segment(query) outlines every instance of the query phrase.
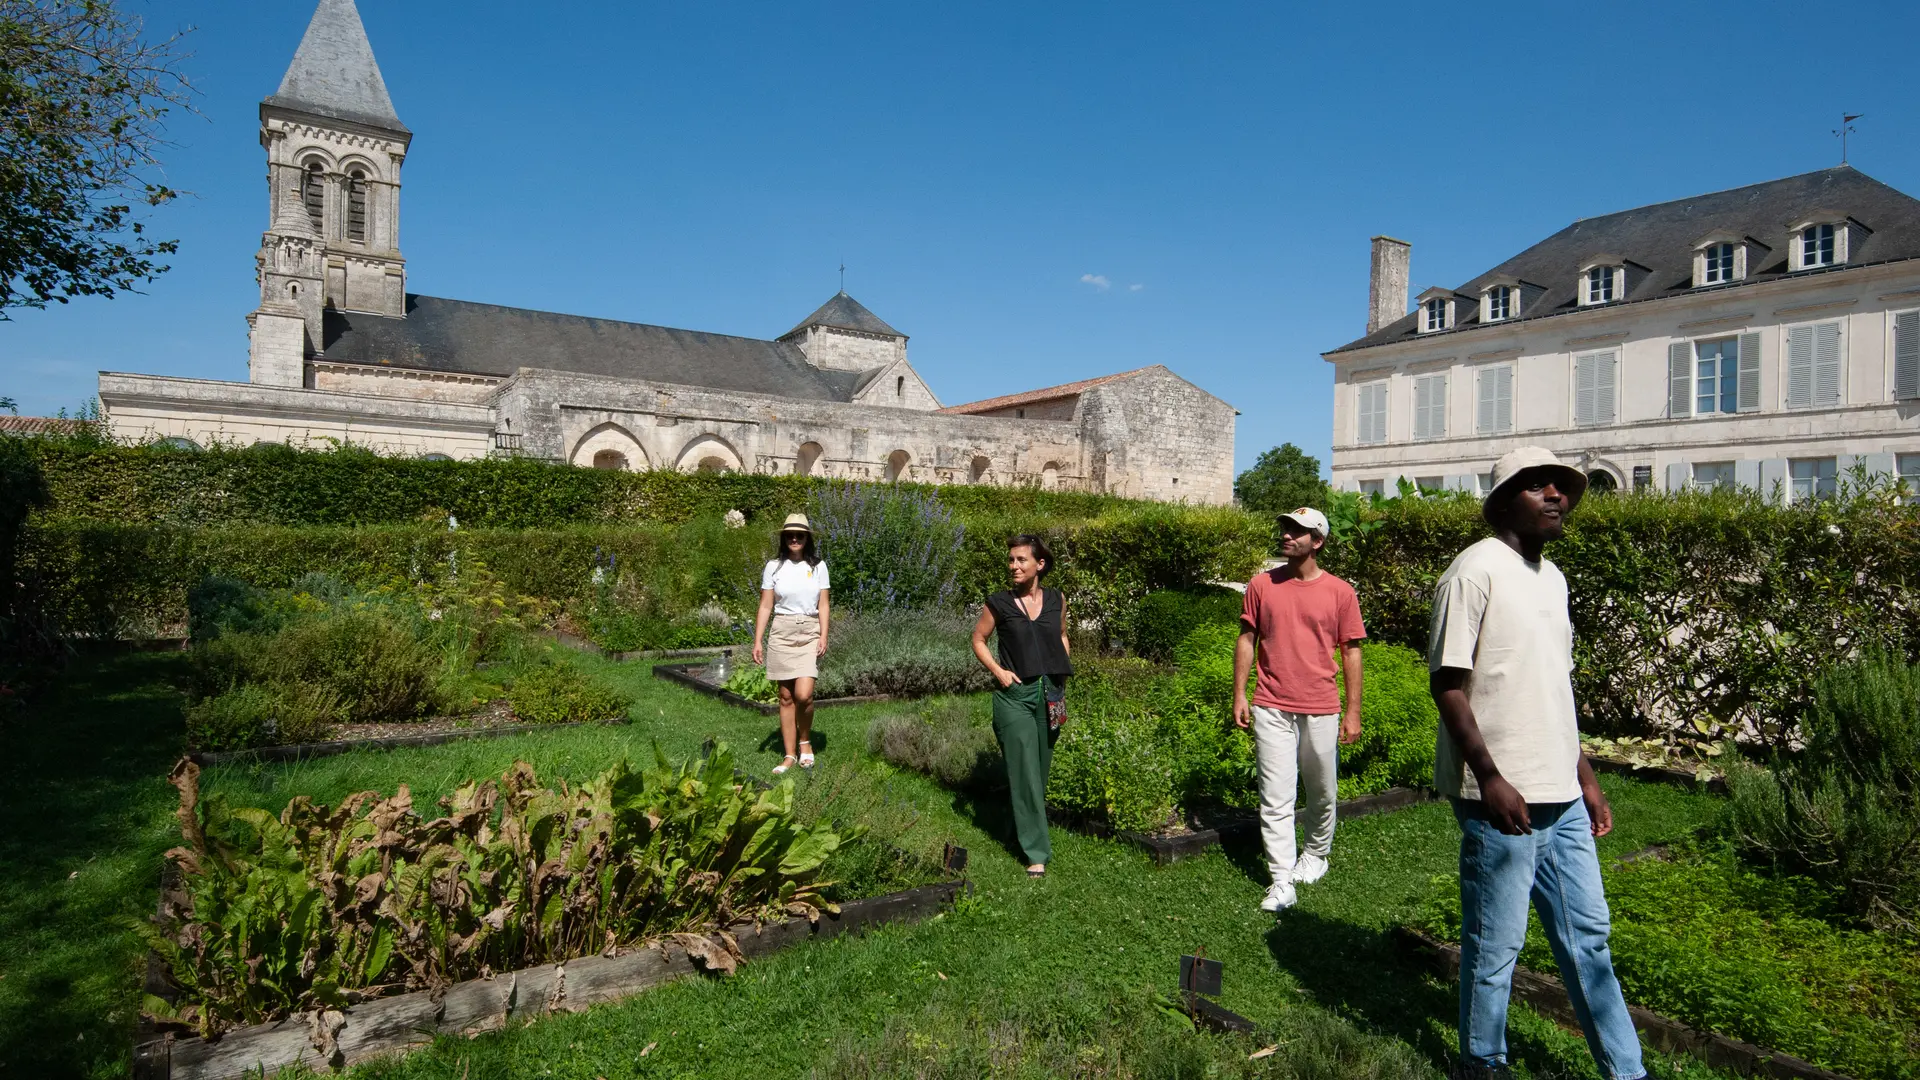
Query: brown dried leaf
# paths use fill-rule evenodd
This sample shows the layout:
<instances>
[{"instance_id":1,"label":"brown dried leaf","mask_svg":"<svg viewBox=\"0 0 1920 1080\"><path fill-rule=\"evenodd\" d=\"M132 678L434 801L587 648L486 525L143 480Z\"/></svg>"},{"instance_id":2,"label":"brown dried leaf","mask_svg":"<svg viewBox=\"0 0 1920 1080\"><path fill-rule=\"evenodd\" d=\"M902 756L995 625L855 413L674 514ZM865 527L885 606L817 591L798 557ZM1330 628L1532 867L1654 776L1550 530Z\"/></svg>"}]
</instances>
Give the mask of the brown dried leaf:
<instances>
[{"instance_id":1,"label":"brown dried leaf","mask_svg":"<svg viewBox=\"0 0 1920 1080\"><path fill-rule=\"evenodd\" d=\"M307 1013L309 1042L325 1061L333 1064L340 1053L337 1042L337 1035L346 1026L346 1018L342 1012L332 1009Z\"/></svg>"}]
</instances>

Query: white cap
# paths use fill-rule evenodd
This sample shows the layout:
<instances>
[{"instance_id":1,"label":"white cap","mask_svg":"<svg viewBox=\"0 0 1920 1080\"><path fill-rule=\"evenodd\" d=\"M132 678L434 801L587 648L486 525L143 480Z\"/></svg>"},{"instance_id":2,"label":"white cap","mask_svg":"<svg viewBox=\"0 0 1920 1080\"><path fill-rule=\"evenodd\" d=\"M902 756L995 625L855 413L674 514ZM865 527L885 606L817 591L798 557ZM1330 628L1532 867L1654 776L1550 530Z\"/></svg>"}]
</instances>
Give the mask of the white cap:
<instances>
[{"instance_id":1,"label":"white cap","mask_svg":"<svg viewBox=\"0 0 1920 1080\"><path fill-rule=\"evenodd\" d=\"M1282 520L1292 520L1323 539L1329 535L1330 529L1328 519L1320 511L1307 507L1301 507L1278 516Z\"/></svg>"}]
</instances>

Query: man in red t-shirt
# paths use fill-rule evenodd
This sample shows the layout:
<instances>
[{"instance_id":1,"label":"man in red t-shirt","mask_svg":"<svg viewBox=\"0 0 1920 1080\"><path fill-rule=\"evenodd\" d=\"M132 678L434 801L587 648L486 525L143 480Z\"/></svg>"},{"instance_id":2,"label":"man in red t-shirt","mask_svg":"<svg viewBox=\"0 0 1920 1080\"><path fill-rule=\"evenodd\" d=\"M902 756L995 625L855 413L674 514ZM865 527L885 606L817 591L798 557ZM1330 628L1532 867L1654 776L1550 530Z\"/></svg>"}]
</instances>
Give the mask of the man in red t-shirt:
<instances>
[{"instance_id":1,"label":"man in red t-shirt","mask_svg":"<svg viewBox=\"0 0 1920 1080\"><path fill-rule=\"evenodd\" d=\"M1355 591L1347 582L1317 567L1317 553L1327 540L1328 521L1320 511L1303 507L1280 516L1286 565L1253 577L1247 586L1235 661L1233 716L1238 727L1252 727L1258 763L1261 829L1273 882L1260 907L1274 913L1296 903L1295 885L1313 883L1326 875L1335 822L1338 742L1353 743L1361 733L1361 662L1359 641L1366 636ZM1296 857L1295 810L1297 784L1307 789L1305 852ZM1347 703L1342 711L1334 658L1337 649L1345 677ZM1246 697L1246 682L1257 655L1259 664L1251 707Z\"/></svg>"}]
</instances>

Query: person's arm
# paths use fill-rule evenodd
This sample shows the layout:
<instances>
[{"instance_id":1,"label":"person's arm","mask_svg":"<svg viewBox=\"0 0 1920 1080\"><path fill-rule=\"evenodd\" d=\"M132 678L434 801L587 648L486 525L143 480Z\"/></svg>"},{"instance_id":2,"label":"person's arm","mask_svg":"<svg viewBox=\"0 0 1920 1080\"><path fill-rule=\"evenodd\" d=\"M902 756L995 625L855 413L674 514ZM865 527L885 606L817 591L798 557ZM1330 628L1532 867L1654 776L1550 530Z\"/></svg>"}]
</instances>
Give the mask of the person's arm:
<instances>
[{"instance_id":1,"label":"person's arm","mask_svg":"<svg viewBox=\"0 0 1920 1080\"><path fill-rule=\"evenodd\" d=\"M1015 674L998 663L986 646L986 638L994 629L994 618L990 608L984 608L974 628L972 638L972 647L974 654L999 683L1002 689L1020 681Z\"/></svg>"},{"instance_id":2,"label":"person's arm","mask_svg":"<svg viewBox=\"0 0 1920 1080\"><path fill-rule=\"evenodd\" d=\"M774 605L774 591L770 588L762 588L760 602L756 616L752 648L753 663L764 664L764 648L763 643L767 627Z\"/></svg>"},{"instance_id":3,"label":"person's arm","mask_svg":"<svg viewBox=\"0 0 1920 1080\"><path fill-rule=\"evenodd\" d=\"M1362 731L1362 657L1359 641L1346 641L1341 644L1340 649L1346 696L1345 706L1339 734L1339 741L1343 743L1354 743L1360 738Z\"/></svg>"},{"instance_id":4,"label":"person's arm","mask_svg":"<svg viewBox=\"0 0 1920 1080\"><path fill-rule=\"evenodd\" d=\"M1065 603L1064 594L1062 594L1060 604L1061 632L1061 641L1064 653L1070 657L1070 643L1068 629L1069 625Z\"/></svg>"},{"instance_id":5,"label":"person's arm","mask_svg":"<svg viewBox=\"0 0 1920 1080\"><path fill-rule=\"evenodd\" d=\"M829 589L822 589L818 594L817 604L818 608L819 631L816 652L816 656L824 656L827 646L829 627Z\"/></svg>"},{"instance_id":6,"label":"person's arm","mask_svg":"<svg viewBox=\"0 0 1920 1080\"><path fill-rule=\"evenodd\" d=\"M1587 755L1583 753L1579 756L1578 773L1583 800L1590 818L1592 835L1597 838L1605 836L1613 830L1613 819L1609 803L1598 782Z\"/></svg>"},{"instance_id":7,"label":"person's arm","mask_svg":"<svg viewBox=\"0 0 1920 1080\"><path fill-rule=\"evenodd\" d=\"M1251 712L1246 693L1246 684L1255 659L1255 645L1254 632L1243 621L1240 635L1236 641L1233 672L1232 721L1240 728L1248 728L1251 718Z\"/></svg>"},{"instance_id":8,"label":"person's arm","mask_svg":"<svg viewBox=\"0 0 1920 1080\"><path fill-rule=\"evenodd\" d=\"M1443 725L1476 779L1489 818L1503 834L1522 835L1531 833L1527 804L1522 796L1498 771L1478 727L1466 691L1466 683L1471 673L1465 668L1443 667L1433 671L1430 677L1430 689Z\"/></svg>"}]
</instances>

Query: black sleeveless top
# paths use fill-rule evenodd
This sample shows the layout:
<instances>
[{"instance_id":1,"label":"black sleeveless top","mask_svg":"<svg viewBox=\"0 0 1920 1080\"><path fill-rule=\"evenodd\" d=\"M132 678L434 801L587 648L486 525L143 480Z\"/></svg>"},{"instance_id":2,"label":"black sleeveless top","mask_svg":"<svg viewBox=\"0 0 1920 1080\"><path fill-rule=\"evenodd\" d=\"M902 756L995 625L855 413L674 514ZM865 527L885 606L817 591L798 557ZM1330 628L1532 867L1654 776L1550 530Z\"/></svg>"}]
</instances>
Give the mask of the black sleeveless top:
<instances>
[{"instance_id":1,"label":"black sleeveless top","mask_svg":"<svg viewBox=\"0 0 1920 1080\"><path fill-rule=\"evenodd\" d=\"M1011 590L994 593L987 598L986 605L994 618L1000 663L1026 682L1042 675L1064 677L1071 674L1073 669L1062 639L1063 597L1059 590L1042 587L1042 603L1039 617L1030 619Z\"/></svg>"}]
</instances>

